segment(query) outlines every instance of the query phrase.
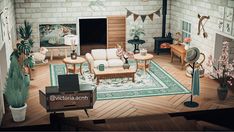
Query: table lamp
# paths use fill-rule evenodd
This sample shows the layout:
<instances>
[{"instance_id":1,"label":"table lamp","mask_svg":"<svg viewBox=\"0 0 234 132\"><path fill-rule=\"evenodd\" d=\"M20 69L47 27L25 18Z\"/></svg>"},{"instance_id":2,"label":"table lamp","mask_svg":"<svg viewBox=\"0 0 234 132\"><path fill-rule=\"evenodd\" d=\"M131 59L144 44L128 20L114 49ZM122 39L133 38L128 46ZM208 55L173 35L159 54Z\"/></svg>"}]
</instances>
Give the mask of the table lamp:
<instances>
[{"instance_id":1,"label":"table lamp","mask_svg":"<svg viewBox=\"0 0 234 132\"><path fill-rule=\"evenodd\" d=\"M76 35L68 35L64 36L64 44L66 45L70 45L72 49L71 58L72 59L77 59L77 53L75 51L75 47L74 49L75 45L79 44L78 43L78 36Z\"/></svg>"}]
</instances>

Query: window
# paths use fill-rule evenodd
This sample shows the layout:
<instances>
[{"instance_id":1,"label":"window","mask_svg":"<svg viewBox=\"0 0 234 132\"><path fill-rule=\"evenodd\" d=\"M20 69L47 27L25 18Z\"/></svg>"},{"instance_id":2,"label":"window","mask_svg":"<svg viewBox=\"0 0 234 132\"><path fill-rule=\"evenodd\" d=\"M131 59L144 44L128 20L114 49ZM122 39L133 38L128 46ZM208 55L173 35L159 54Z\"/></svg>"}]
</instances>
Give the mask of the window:
<instances>
[{"instance_id":1,"label":"window","mask_svg":"<svg viewBox=\"0 0 234 132\"><path fill-rule=\"evenodd\" d=\"M191 23L188 22L183 20L182 23L182 40L184 40L184 38L189 37L191 37Z\"/></svg>"}]
</instances>

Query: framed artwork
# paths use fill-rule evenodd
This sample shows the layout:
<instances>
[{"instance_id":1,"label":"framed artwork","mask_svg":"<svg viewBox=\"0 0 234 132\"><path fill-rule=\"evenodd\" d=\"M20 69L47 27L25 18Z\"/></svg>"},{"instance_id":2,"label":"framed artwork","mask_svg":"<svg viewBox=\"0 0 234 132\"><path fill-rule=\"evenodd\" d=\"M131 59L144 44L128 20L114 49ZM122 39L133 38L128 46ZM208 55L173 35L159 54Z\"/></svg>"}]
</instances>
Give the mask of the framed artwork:
<instances>
[{"instance_id":1,"label":"framed artwork","mask_svg":"<svg viewBox=\"0 0 234 132\"><path fill-rule=\"evenodd\" d=\"M218 29L222 32L223 31L224 23L223 19L218 19Z\"/></svg>"},{"instance_id":2,"label":"framed artwork","mask_svg":"<svg viewBox=\"0 0 234 132\"><path fill-rule=\"evenodd\" d=\"M224 21L224 32L231 35L232 29L232 22L226 21Z\"/></svg>"},{"instance_id":3,"label":"framed artwork","mask_svg":"<svg viewBox=\"0 0 234 132\"><path fill-rule=\"evenodd\" d=\"M40 43L40 47L46 47L63 46L64 44L64 36L69 35L76 35L76 24L40 24L39 27Z\"/></svg>"},{"instance_id":4,"label":"framed artwork","mask_svg":"<svg viewBox=\"0 0 234 132\"><path fill-rule=\"evenodd\" d=\"M218 17L223 19L224 17L225 8L223 6L219 6L218 9Z\"/></svg>"},{"instance_id":5,"label":"framed artwork","mask_svg":"<svg viewBox=\"0 0 234 132\"><path fill-rule=\"evenodd\" d=\"M225 10L225 20L232 21L233 17L233 8L226 7Z\"/></svg>"}]
</instances>

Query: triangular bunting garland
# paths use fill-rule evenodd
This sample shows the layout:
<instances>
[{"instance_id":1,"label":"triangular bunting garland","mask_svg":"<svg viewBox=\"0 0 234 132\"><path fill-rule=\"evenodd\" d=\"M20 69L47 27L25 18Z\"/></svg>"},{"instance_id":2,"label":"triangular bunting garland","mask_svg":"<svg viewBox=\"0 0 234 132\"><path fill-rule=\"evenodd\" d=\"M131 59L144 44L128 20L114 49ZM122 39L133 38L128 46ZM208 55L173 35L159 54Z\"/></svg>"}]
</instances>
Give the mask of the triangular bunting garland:
<instances>
[{"instance_id":1,"label":"triangular bunting garland","mask_svg":"<svg viewBox=\"0 0 234 132\"><path fill-rule=\"evenodd\" d=\"M151 14L149 14L148 16L153 22L153 13Z\"/></svg>"},{"instance_id":2,"label":"triangular bunting garland","mask_svg":"<svg viewBox=\"0 0 234 132\"><path fill-rule=\"evenodd\" d=\"M134 21L136 21L136 19L140 16L143 22L144 22L147 16L153 21L153 18L154 14L158 15L160 18L161 12L160 13L161 8L160 8L156 11L153 12L153 13L141 15L140 14L136 14L132 12L126 8L127 12L127 13L126 17L128 17L133 14Z\"/></svg>"},{"instance_id":3,"label":"triangular bunting garland","mask_svg":"<svg viewBox=\"0 0 234 132\"><path fill-rule=\"evenodd\" d=\"M144 23L146 16L146 15L141 15L141 18Z\"/></svg>"},{"instance_id":4,"label":"triangular bunting garland","mask_svg":"<svg viewBox=\"0 0 234 132\"><path fill-rule=\"evenodd\" d=\"M155 12L154 13L160 17L161 13L160 12L161 8Z\"/></svg>"},{"instance_id":5,"label":"triangular bunting garland","mask_svg":"<svg viewBox=\"0 0 234 132\"><path fill-rule=\"evenodd\" d=\"M139 15L135 14L134 15L133 13L134 21L139 17Z\"/></svg>"},{"instance_id":6,"label":"triangular bunting garland","mask_svg":"<svg viewBox=\"0 0 234 132\"><path fill-rule=\"evenodd\" d=\"M129 17L132 13L131 11L127 10L127 16L125 17Z\"/></svg>"}]
</instances>

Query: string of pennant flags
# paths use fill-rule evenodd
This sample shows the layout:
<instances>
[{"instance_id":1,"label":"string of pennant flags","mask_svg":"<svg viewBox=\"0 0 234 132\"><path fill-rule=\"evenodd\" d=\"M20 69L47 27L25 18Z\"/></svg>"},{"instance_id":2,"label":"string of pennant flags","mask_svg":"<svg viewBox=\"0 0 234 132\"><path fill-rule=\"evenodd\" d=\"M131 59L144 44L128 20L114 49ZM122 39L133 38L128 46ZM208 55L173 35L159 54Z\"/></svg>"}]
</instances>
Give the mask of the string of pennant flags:
<instances>
[{"instance_id":1,"label":"string of pennant flags","mask_svg":"<svg viewBox=\"0 0 234 132\"><path fill-rule=\"evenodd\" d=\"M140 16L143 22L144 22L147 16L153 21L154 14L155 14L160 17L161 12L160 14L160 12L161 8L160 8L152 13L148 14L142 14L144 15L134 13L126 8L127 12L126 18L127 17L128 17L133 14L134 21L136 21L136 19Z\"/></svg>"}]
</instances>

